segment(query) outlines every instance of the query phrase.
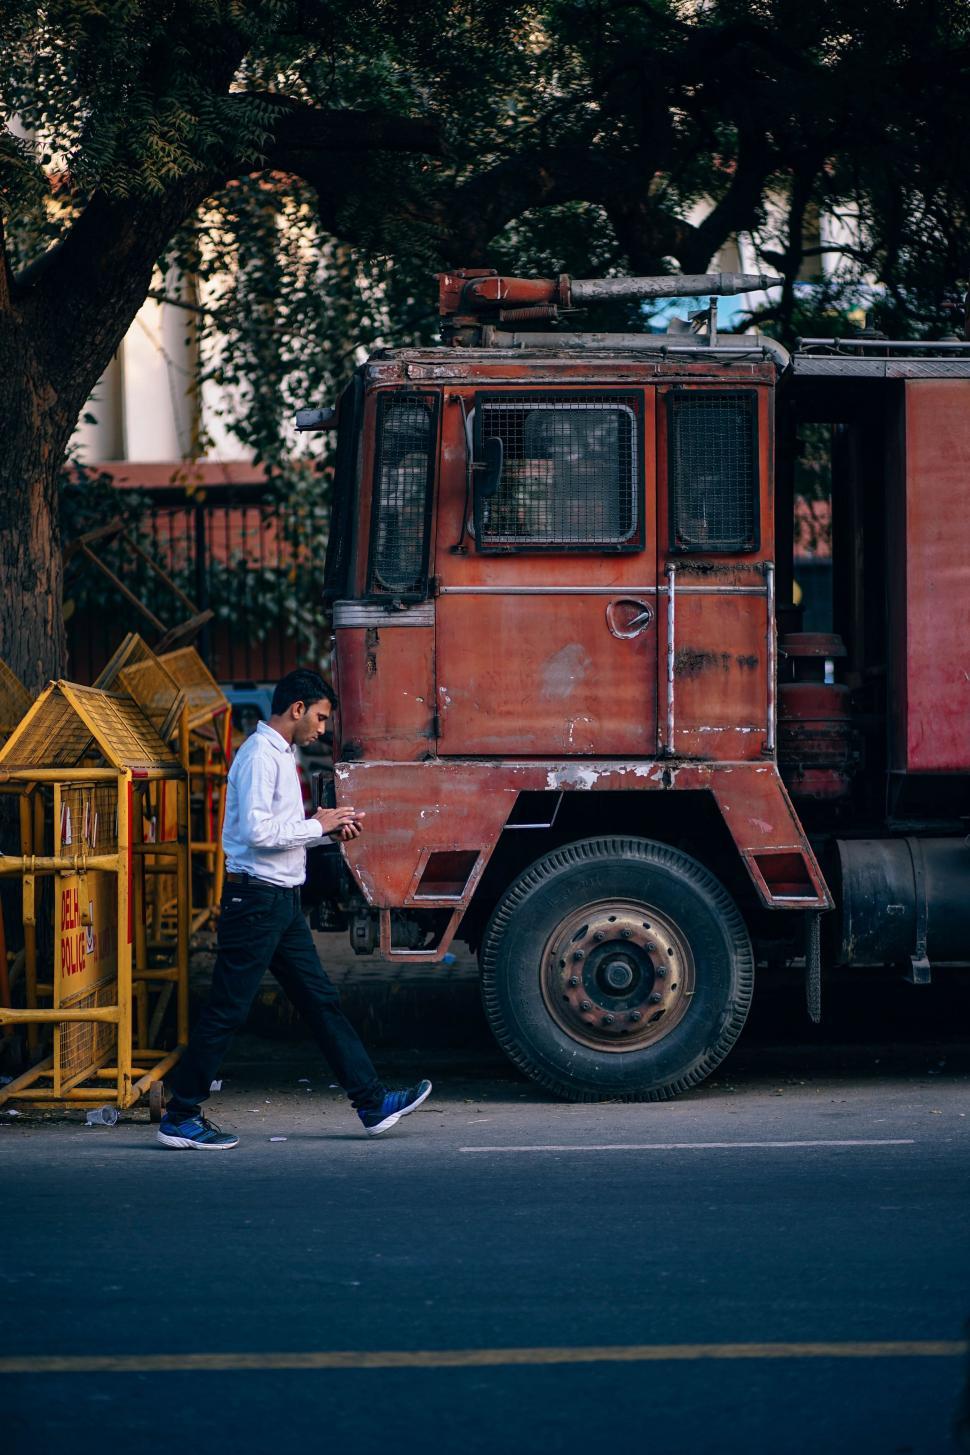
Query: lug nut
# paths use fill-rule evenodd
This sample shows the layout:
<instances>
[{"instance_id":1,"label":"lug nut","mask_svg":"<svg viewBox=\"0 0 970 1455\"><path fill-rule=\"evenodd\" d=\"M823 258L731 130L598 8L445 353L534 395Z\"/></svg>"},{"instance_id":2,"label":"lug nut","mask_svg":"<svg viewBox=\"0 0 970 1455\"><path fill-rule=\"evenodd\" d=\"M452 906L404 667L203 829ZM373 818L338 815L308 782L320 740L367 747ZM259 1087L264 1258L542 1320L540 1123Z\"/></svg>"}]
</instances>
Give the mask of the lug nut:
<instances>
[{"instance_id":1,"label":"lug nut","mask_svg":"<svg viewBox=\"0 0 970 1455\"><path fill-rule=\"evenodd\" d=\"M638 1022L642 1017L642 1012L634 1010L630 1015L630 1020L634 1022Z\"/></svg>"},{"instance_id":2,"label":"lug nut","mask_svg":"<svg viewBox=\"0 0 970 1455\"><path fill-rule=\"evenodd\" d=\"M584 958L584 952L581 950L576 950L573 954L572 958L576 962L581 962Z\"/></svg>"},{"instance_id":3,"label":"lug nut","mask_svg":"<svg viewBox=\"0 0 970 1455\"><path fill-rule=\"evenodd\" d=\"M610 1025L614 1024L614 1016L611 1014L607 1014L603 1020L603 1025Z\"/></svg>"},{"instance_id":4,"label":"lug nut","mask_svg":"<svg viewBox=\"0 0 970 1455\"><path fill-rule=\"evenodd\" d=\"M572 988L575 988L579 983L579 979L575 976L571 976L568 981L568 985Z\"/></svg>"},{"instance_id":5,"label":"lug nut","mask_svg":"<svg viewBox=\"0 0 970 1455\"><path fill-rule=\"evenodd\" d=\"M584 1000L581 1004L581 1010L588 1013L592 1008L592 1003L588 1000Z\"/></svg>"},{"instance_id":6,"label":"lug nut","mask_svg":"<svg viewBox=\"0 0 970 1455\"><path fill-rule=\"evenodd\" d=\"M664 978L667 972L665 966L660 966L655 969L655 974L657 978Z\"/></svg>"},{"instance_id":7,"label":"lug nut","mask_svg":"<svg viewBox=\"0 0 970 1455\"><path fill-rule=\"evenodd\" d=\"M657 1004L661 1003L662 997L659 993L655 992L650 995L649 999L649 1003L653 1004Z\"/></svg>"},{"instance_id":8,"label":"lug nut","mask_svg":"<svg viewBox=\"0 0 970 1455\"><path fill-rule=\"evenodd\" d=\"M621 932L621 938L626 939L630 939L632 936L632 931L628 928L622 928L620 934Z\"/></svg>"},{"instance_id":9,"label":"lug nut","mask_svg":"<svg viewBox=\"0 0 970 1455\"><path fill-rule=\"evenodd\" d=\"M595 942L602 942L605 937L604 933L601 931L596 931L593 937Z\"/></svg>"}]
</instances>

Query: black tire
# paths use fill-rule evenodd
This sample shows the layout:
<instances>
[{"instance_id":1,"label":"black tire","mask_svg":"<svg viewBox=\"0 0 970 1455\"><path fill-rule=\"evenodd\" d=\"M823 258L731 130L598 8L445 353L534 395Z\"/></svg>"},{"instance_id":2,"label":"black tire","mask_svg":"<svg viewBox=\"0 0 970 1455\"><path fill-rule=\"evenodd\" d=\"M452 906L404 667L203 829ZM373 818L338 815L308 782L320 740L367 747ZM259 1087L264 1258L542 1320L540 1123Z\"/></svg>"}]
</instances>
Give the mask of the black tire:
<instances>
[{"instance_id":1,"label":"black tire","mask_svg":"<svg viewBox=\"0 0 970 1455\"><path fill-rule=\"evenodd\" d=\"M534 1081L566 1100L668 1100L706 1078L729 1052L745 1022L753 994L754 962L747 928L731 896L702 863L663 844L626 836L583 840L552 851L533 863L508 889L493 911L479 951L484 1008L494 1035L513 1063Z\"/></svg>"}]
</instances>

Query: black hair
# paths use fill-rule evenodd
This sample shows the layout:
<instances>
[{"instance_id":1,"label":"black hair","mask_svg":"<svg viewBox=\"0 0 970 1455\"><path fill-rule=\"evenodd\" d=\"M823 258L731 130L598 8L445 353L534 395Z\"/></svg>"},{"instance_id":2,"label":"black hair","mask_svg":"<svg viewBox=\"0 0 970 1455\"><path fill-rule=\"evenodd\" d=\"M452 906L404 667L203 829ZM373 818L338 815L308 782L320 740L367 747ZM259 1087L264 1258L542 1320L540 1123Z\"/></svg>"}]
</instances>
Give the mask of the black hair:
<instances>
[{"instance_id":1,"label":"black hair","mask_svg":"<svg viewBox=\"0 0 970 1455\"><path fill-rule=\"evenodd\" d=\"M274 716L283 715L295 702L302 702L306 706L325 699L336 706L336 695L333 689L317 672L307 669L297 669L285 675L277 684L272 697L271 711Z\"/></svg>"}]
</instances>

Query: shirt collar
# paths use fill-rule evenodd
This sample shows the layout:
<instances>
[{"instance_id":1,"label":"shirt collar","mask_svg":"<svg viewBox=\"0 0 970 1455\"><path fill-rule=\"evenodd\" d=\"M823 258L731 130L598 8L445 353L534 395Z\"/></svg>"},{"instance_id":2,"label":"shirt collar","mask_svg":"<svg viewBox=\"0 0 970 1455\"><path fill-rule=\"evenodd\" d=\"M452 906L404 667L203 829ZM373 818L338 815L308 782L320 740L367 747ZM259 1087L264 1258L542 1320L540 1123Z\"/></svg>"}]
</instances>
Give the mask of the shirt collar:
<instances>
[{"instance_id":1,"label":"shirt collar","mask_svg":"<svg viewBox=\"0 0 970 1455\"><path fill-rule=\"evenodd\" d=\"M293 749L280 734L265 721L260 721L257 725L257 733L265 737L270 745L280 752L287 753L292 753Z\"/></svg>"}]
</instances>

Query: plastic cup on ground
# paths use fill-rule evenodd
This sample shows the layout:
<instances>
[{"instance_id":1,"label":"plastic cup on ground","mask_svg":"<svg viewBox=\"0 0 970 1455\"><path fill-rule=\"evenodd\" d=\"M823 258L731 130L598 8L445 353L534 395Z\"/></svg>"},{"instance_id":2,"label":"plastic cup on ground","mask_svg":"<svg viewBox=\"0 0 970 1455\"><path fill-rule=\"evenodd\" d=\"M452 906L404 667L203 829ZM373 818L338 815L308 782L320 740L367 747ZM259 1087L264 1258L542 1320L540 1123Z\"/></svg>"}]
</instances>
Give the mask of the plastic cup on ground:
<instances>
[{"instance_id":1,"label":"plastic cup on ground","mask_svg":"<svg viewBox=\"0 0 970 1455\"><path fill-rule=\"evenodd\" d=\"M119 1113L116 1107L107 1104L89 1110L86 1115L86 1124L90 1126L113 1126L119 1121Z\"/></svg>"}]
</instances>

